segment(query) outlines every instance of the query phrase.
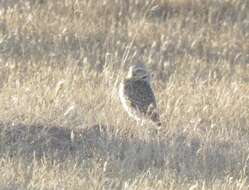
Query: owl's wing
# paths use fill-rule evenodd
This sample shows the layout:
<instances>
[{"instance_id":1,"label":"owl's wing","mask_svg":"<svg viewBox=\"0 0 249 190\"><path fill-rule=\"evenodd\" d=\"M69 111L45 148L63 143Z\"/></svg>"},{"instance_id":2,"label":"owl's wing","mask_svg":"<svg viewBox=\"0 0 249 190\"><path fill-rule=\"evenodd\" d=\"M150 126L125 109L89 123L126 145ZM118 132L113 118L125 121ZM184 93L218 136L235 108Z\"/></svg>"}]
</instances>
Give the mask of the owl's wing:
<instances>
[{"instance_id":1,"label":"owl's wing","mask_svg":"<svg viewBox=\"0 0 249 190\"><path fill-rule=\"evenodd\" d=\"M156 109L156 102L155 97L153 91L148 82L141 80L142 81L139 80L135 81L126 81L124 87L124 93L126 97L130 103L131 106L137 109L144 114L148 114L148 112L152 112L152 110Z\"/></svg>"}]
</instances>

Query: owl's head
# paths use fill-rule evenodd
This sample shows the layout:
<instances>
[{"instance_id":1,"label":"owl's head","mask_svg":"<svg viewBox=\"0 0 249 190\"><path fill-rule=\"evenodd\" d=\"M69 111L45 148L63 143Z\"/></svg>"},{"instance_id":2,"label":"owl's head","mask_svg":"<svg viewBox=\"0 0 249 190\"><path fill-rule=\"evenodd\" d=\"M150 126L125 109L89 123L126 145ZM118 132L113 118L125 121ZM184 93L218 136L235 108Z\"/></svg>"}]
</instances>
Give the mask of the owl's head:
<instances>
[{"instance_id":1,"label":"owl's head","mask_svg":"<svg viewBox=\"0 0 249 190\"><path fill-rule=\"evenodd\" d=\"M149 72L148 72L143 64L135 64L137 65L130 66L127 76L127 78L131 78L137 80L143 80L149 82L150 82L150 76Z\"/></svg>"}]
</instances>

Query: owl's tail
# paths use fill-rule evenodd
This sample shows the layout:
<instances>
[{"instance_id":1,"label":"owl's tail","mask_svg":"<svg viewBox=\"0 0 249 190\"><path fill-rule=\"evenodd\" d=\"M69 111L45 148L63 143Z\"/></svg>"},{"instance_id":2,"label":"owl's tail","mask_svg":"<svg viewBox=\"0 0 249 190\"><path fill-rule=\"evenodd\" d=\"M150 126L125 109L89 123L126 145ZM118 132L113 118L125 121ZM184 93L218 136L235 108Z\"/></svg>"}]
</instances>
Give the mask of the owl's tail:
<instances>
[{"instance_id":1,"label":"owl's tail","mask_svg":"<svg viewBox=\"0 0 249 190\"><path fill-rule=\"evenodd\" d=\"M161 121L157 121L159 122L156 122L156 125L159 127L163 126L162 125Z\"/></svg>"}]
</instances>

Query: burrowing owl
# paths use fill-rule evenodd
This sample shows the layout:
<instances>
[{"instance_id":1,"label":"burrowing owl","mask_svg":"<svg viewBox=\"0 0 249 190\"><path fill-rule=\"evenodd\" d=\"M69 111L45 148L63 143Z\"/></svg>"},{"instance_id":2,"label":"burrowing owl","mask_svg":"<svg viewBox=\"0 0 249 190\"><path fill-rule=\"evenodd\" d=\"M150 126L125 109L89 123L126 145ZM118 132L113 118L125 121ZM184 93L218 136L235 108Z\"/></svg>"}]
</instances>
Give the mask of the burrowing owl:
<instances>
[{"instance_id":1,"label":"burrowing owl","mask_svg":"<svg viewBox=\"0 0 249 190\"><path fill-rule=\"evenodd\" d=\"M124 108L128 113L128 114L136 120L139 121L143 122L147 120L147 121L151 121L157 125L160 126L161 124L154 94L152 89L150 85L150 76L146 69L145 69L144 65L135 65L130 67L127 75L125 79L120 83L119 92L119 96L122 104Z\"/></svg>"}]
</instances>

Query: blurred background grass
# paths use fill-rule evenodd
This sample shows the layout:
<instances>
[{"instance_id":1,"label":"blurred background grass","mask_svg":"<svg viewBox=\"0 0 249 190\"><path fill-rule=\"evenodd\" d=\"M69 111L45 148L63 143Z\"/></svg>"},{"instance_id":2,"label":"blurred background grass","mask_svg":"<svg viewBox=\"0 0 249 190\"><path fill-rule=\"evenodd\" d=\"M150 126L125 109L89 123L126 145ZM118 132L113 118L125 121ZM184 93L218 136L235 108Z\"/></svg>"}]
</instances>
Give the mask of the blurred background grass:
<instances>
[{"instance_id":1,"label":"blurred background grass","mask_svg":"<svg viewBox=\"0 0 249 190\"><path fill-rule=\"evenodd\" d=\"M247 189L249 144L249 7L249 2L244 0L228 0L224 1L214 0L158 0L150 1L138 0L134 1L128 0L123 1L111 0L100 1L94 0L56 0L52 1L42 0L0 1L0 119L1 123L0 168L0 189L176 189ZM159 135L149 134L147 128L142 128L129 118L123 110L117 97L117 85L129 66L137 62L143 62L153 75L152 85L156 95L163 123L163 129Z\"/></svg>"}]
</instances>

